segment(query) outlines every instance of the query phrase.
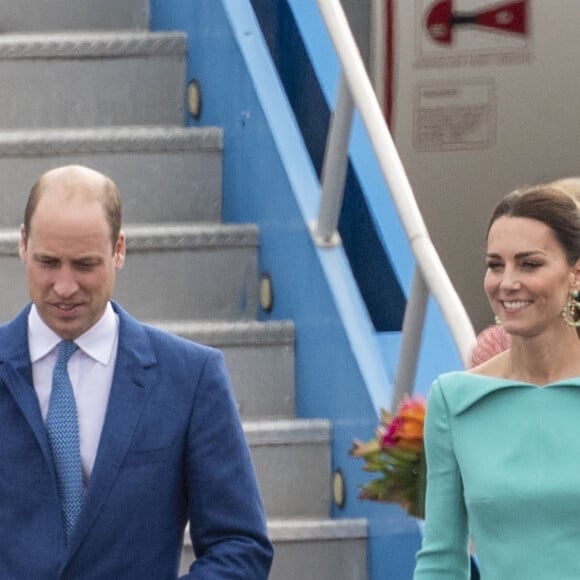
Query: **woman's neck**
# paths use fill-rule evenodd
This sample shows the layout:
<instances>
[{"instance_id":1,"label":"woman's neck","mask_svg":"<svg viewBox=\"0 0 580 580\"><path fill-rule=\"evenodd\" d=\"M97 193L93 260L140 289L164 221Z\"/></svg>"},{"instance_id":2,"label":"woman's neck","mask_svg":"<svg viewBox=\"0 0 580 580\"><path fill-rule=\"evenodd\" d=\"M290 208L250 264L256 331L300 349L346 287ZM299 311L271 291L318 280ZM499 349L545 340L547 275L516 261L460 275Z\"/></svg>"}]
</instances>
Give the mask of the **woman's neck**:
<instances>
[{"instance_id":1,"label":"woman's neck","mask_svg":"<svg viewBox=\"0 0 580 580\"><path fill-rule=\"evenodd\" d=\"M574 328L568 332L544 333L540 336L532 337L511 336L510 348L500 360L502 374L509 378L539 385L543 385L574 376L580 376L580 340Z\"/></svg>"}]
</instances>

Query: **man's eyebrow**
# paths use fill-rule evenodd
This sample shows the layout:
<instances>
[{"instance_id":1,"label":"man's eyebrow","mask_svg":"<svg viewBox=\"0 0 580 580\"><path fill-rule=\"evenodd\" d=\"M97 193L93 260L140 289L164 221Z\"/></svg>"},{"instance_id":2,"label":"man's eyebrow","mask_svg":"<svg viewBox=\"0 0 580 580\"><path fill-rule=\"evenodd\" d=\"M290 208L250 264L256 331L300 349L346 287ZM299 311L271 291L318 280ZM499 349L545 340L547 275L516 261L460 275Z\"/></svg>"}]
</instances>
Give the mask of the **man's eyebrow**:
<instances>
[{"instance_id":1,"label":"man's eyebrow","mask_svg":"<svg viewBox=\"0 0 580 580\"><path fill-rule=\"evenodd\" d=\"M54 260L59 260L59 258L50 254L48 254L40 252L37 252L32 254L35 259Z\"/></svg>"},{"instance_id":2,"label":"man's eyebrow","mask_svg":"<svg viewBox=\"0 0 580 580\"><path fill-rule=\"evenodd\" d=\"M70 260L72 263L98 263L102 262L102 257L100 256L93 255L89 256L85 256L83 257L74 258Z\"/></svg>"}]
</instances>

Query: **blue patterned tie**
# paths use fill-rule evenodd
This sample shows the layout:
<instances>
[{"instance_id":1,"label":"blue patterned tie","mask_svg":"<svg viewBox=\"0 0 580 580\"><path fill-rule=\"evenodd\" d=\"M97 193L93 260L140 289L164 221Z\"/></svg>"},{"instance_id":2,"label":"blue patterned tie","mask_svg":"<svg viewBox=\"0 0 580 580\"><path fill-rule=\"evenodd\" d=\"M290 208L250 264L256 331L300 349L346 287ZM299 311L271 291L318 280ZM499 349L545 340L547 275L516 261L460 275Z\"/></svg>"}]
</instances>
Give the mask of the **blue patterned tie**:
<instances>
[{"instance_id":1,"label":"blue patterned tie","mask_svg":"<svg viewBox=\"0 0 580 580\"><path fill-rule=\"evenodd\" d=\"M58 491L63 513L66 539L68 544L70 537L83 503L83 486L78 424L76 404L67 368L68 361L78 347L73 341L61 341L58 346L58 357L53 371L52 388L46 420L46 425L57 478Z\"/></svg>"}]
</instances>

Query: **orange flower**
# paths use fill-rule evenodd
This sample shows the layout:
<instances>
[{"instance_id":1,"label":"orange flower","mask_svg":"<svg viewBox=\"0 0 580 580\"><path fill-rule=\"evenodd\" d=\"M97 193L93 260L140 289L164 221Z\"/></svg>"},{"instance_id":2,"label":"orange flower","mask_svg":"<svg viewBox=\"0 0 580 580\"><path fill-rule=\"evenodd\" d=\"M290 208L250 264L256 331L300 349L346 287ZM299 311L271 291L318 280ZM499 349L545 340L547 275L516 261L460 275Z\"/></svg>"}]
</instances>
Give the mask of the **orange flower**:
<instances>
[{"instance_id":1,"label":"orange flower","mask_svg":"<svg viewBox=\"0 0 580 580\"><path fill-rule=\"evenodd\" d=\"M423 396L418 396L413 399L407 396L404 399L399 409L398 416L416 420L422 423L424 420L426 409L426 402Z\"/></svg>"},{"instance_id":2,"label":"orange flower","mask_svg":"<svg viewBox=\"0 0 580 580\"><path fill-rule=\"evenodd\" d=\"M420 453L423 448L423 432L426 404L425 399L418 397L414 399L406 398L402 403L397 414L389 424L381 442L384 448L391 448L395 447L406 450Z\"/></svg>"}]
</instances>

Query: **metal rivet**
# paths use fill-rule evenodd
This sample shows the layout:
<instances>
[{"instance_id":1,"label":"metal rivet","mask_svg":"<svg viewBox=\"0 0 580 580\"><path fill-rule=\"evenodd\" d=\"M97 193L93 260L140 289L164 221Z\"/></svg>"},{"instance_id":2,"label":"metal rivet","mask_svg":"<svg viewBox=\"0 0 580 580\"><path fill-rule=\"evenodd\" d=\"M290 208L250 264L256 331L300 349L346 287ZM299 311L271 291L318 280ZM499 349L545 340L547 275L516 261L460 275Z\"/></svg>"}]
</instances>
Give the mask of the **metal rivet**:
<instances>
[{"instance_id":1,"label":"metal rivet","mask_svg":"<svg viewBox=\"0 0 580 580\"><path fill-rule=\"evenodd\" d=\"M340 508L344 507L346 500L346 489L345 485L344 474L340 468L334 471L333 478L333 499L336 506Z\"/></svg>"},{"instance_id":2,"label":"metal rivet","mask_svg":"<svg viewBox=\"0 0 580 580\"><path fill-rule=\"evenodd\" d=\"M259 294L260 306L266 313L270 313L272 311L274 298L273 291L273 286L272 279L269 273L264 273L260 276L259 287Z\"/></svg>"},{"instance_id":3,"label":"metal rivet","mask_svg":"<svg viewBox=\"0 0 580 580\"><path fill-rule=\"evenodd\" d=\"M201 88L199 83L196 79L192 79L188 84L187 91L187 96L188 110L191 116L195 119L199 119L201 114Z\"/></svg>"}]
</instances>

